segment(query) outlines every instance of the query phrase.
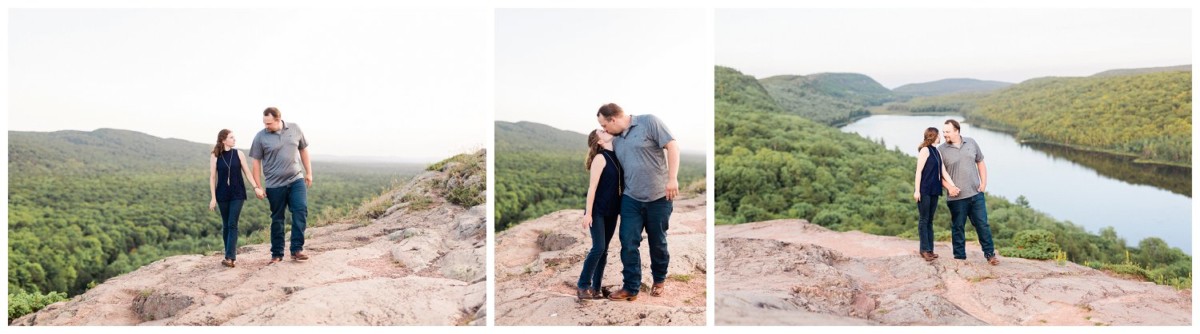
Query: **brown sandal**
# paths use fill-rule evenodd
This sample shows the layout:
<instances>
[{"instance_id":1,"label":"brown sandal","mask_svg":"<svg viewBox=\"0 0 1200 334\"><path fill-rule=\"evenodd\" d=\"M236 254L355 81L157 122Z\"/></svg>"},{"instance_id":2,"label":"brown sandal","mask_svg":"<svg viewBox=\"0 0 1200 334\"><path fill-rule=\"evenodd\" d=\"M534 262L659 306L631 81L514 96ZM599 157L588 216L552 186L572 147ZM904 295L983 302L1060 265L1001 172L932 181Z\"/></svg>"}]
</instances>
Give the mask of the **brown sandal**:
<instances>
[{"instance_id":1,"label":"brown sandal","mask_svg":"<svg viewBox=\"0 0 1200 334\"><path fill-rule=\"evenodd\" d=\"M234 268L236 265L234 260L229 259L225 259L220 263L223 265L227 267Z\"/></svg>"},{"instance_id":2,"label":"brown sandal","mask_svg":"<svg viewBox=\"0 0 1200 334\"><path fill-rule=\"evenodd\" d=\"M995 266L999 265L1000 261L999 261L997 256L993 255L993 256L987 258L987 261L990 265Z\"/></svg>"}]
</instances>

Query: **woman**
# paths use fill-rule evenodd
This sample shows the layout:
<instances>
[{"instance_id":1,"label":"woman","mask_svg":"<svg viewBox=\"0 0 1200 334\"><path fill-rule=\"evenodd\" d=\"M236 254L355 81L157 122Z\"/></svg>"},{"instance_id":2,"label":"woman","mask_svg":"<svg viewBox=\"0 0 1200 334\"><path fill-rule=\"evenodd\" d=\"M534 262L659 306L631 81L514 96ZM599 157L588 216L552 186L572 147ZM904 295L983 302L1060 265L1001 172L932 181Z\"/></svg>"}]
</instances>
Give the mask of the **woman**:
<instances>
[{"instance_id":1,"label":"woman","mask_svg":"<svg viewBox=\"0 0 1200 334\"><path fill-rule=\"evenodd\" d=\"M613 136L599 129L592 132L588 138L589 151L584 166L590 173L589 187L587 192L586 207L582 224L585 229L589 229L592 241L592 247L585 259L577 287L577 297L581 300L607 298L608 292L602 289L601 283L607 256L608 245L612 238L617 224L622 186L623 171L613 151L612 142Z\"/></svg>"},{"instance_id":2,"label":"woman","mask_svg":"<svg viewBox=\"0 0 1200 334\"><path fill-rule=\"evenodd\" d=\"M233 149L236 143L236 139L229 129L223 129L218 134L217 142L211 154L210 161L210 191L211 199L209 205L210 211L219 208L223 224L222 233L225 249L225 258L221 263L228 267L235 267L237 241L238 235L238 221L241 209L246 197L246 191L243 181L242 172L246 175L257 192L259 187L253 177L248 163L243 152Z\"/></svg>"},{"instance_id":3,"label":"woman","mask_svg":"<svg viewBox=\"0 0 1200 334\"><path fill-rule=\"evenodd\" d=\"M913 198L917 202L919 214L918 230L919 238L919 248L921 257L927 261L931 261L939 257L933 251L933 238L932 223L937 206L937 201L944 187L952 194L958 194L958 189L951 179L942 162L941 156L935 146L940 142L939 129L930 126L924 132L924 139L918 148L919 152L917 158Z\"/></svg>"}]
</instances>

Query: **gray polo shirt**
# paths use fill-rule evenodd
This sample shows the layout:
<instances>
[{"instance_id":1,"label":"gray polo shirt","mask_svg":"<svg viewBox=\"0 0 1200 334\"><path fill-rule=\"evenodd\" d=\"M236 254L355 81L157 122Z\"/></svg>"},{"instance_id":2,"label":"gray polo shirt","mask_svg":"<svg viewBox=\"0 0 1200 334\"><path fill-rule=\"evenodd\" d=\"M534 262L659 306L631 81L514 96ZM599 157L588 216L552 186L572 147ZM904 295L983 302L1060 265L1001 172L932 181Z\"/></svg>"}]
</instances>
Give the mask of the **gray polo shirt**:
<instances>
[{"instance_id":1,"label":"gray polo shirt","mask_svg":"<svg viewBox=\"0 0 1200 334\"><path fill-rule=\"evenodd\" d=\"M660 119L653 115L632 115L630 125L624 132L613 139L614 151L624 171L625 194L638 201L649 202L657 200L666 196L665 188L668 181L668 166L664 149L667 144L674 139L670 131Z\"/></svg>"},{"instance_id":2,"label":"gray polo shirt","mask_svg":"<svg viewBox=\"0 0 1200 334\"><path fill-rule=\"evenodd\" d=\"M979 193L978 188L981 181L977 163L984 160L984 156L974 139L967 137L962 137L962 144L958 147L945 143L939 145L938 150L941 154L943 162L951 178L960 191L959 196L951 196L946 200L951 201L969 198Z\"/></svg>"},{"instance_id":3,"label":"gray polo shirt","mask_svg":"<svg viewBox=\"0 0 1200 334\"><path fill-rule=\"evenodd\" d=\"M307 148L308 144L303 132L297 124L284 122L282 127L279 131L271 132L265 128L255 135L249 154L253 159L261 161L265 180L264 188L272 188L283 187L305 176L300 158L299 150Z\"/></svg>"}]
</instances>

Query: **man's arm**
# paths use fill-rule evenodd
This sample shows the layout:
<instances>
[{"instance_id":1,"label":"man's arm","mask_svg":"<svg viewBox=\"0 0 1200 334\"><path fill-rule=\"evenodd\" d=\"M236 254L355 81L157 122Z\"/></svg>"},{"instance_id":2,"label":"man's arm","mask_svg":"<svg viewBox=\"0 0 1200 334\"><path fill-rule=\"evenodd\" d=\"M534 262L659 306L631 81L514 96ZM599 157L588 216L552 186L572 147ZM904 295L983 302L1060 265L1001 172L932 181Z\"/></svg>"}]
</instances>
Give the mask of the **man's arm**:
<instances>
[{"instance_id":1,"label":"man's arm","mask_svg":"<svg viewBox=\"0 0 1200 334\"><path fill-rule=\"evenodd\" d=\"M987 181L987 168L985 162L981 160L977 162L977 166L979 171L980 181L980 185L978 191L982 193L986 191Z\"/></svg>"},{"instance_id":2,"label":"man's arm","mask_svg":"<svg viewBox=\"0 0 1200 334\"><path fill-rule=\"evenodd\" d=\"M299 150L301 161L305 170L305 174L304 179L305 179L306 187L312 187L313 175L311 163L309 156L309 152L306 147Z\"/></svg>"},{"instance_id":3,"label":"man's arm","mask_svg":"<svg viewBox=\"0 0 1200 334\"><path fill-rule=\"evenodd\" d=\"M249 177L260 185L264 185L263 179L259 178L262 173L262 167L261 160L252 158L252 175ZM257 199L263 199L265 196L265 192L259 191L257 187L255 191Z\"/></svg>"},{"instance_id":4,"label":"man's arm","mask_svg":"<svg viewBox=\"0 0 1200 334\"><path fill-rule=\"evenodd\" d=\"M680 153L677 142L676 140L672 140L664 146L667 152L668 172L668 181L666 191L668 200L673 200L678 194L679 186L677 177L680 161Z\"/></svg>"}]
</instances>

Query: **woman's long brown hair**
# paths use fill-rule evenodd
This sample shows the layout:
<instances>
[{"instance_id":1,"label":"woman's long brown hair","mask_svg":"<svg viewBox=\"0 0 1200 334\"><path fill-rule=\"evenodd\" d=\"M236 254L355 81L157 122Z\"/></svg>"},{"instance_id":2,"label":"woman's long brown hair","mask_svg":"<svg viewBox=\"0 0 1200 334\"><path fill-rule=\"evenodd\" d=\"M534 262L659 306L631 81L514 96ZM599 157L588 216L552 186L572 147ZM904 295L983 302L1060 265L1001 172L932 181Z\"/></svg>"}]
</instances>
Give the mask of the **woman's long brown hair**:
<instances>
[{"instance_id":1,"label":"woman's long brown hair","mask_svg":"<svg viewBox=\"0 0 1200 334\"><path fill-rule=\"evenodd\" d=\"M219 131L217 141L215 146L212 152L213 156L219 157L225 151L223 142L232 131L228 129L223 129Z\"/></svg>"},{"instance_id":2,"label":"woman's long brown hair","mask_svg":"<svg viewBox=\"0 0 1200 334\"><path fill-rule=\"evenodd\" d=\"M592 131L588 137L588 144L589 150L585 164L585 169L590 170L592 162L595 156L600 153L603 148L600 144L600 138L596 131Z\"/></svg>"},{"instance_id":3,"label":"woman's long brown hair","mask_svg":"<svg viewBox=\"0 0 1200 334\"><path fill-rule=\"evenodd\" d=\"M918 148L918 152L922 148L933 145L931 144L936 141L939 134L939 130L934 127L928 127L924 132L924 139Z\"/></svg>"}]
</instances>

